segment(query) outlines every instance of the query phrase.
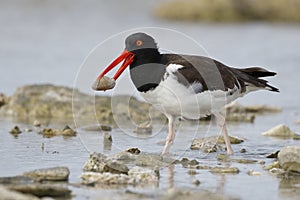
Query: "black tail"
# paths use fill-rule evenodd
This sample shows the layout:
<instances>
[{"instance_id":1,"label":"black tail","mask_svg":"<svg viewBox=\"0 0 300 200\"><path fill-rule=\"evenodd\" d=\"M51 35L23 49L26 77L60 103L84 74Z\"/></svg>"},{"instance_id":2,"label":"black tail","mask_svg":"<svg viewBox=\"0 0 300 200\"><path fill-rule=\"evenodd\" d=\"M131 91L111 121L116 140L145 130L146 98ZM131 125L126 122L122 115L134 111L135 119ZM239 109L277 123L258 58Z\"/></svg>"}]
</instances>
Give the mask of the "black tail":
<instances>
[{"instance_id":1,"label":"black tail","mask_svg":"<svg viewBox=\"0 0 300 200\"><path fill-rule=\"evenodd\" d=\"M271 91L275 92L279 92L279 89L268 84L268 81L261 79L258 78L265 77L274 76L278 73L274 72L271 72L263 68L257 67L249 67L251 68L247 68L241 69L239 70L253 77L257 78L260 82L265 83L265 88Z\"/></svg>"},{"instance_id":2,"label":"black tail","mask_svg":"<svg viewBox=\"0 0 300 200\"><path fill-rule=\"evenodd\" d=\"M239 70L254 77L258 78L263 77L274 76L278 73L274 72L267 71L266 69L265 69L258 67L253 67L249 68L241 69Z\"/></svg>"},{"instance_id":3,"label":"black tail","mask_svg":"<svg viewBox=\"0 0 300 200\"><path fill-rule=\"evenodd\" d=\"M237 68L231 68L231 70L237 77L240 80L247 85L252 85L258 88L264 88L270 91L277 92L279 92L279 89L268 84L268 81L263 79L259 79L262 77L275 76L276 74L277 73L268 71L265 69L257 67L252 67L250 68L239 69Z\"/></svg>"}]
</instances>

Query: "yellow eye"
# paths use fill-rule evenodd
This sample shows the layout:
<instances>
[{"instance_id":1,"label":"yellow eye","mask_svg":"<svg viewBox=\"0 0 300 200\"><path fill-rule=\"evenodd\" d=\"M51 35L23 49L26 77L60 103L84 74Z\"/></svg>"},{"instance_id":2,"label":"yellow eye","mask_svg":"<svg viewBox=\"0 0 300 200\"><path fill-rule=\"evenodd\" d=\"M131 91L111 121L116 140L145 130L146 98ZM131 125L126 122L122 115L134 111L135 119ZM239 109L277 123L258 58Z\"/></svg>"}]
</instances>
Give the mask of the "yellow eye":
<instances>
[{"instance_id":1,"label":"yellow eye","mask_svg":"<svg viewBox=\"0 0 300 200\"><path fill-rule=\"evenodd\" d=\"M136 43L137 46L140 46L144 43L140 40L137 40Z\"/></svg>"}]
</instances>

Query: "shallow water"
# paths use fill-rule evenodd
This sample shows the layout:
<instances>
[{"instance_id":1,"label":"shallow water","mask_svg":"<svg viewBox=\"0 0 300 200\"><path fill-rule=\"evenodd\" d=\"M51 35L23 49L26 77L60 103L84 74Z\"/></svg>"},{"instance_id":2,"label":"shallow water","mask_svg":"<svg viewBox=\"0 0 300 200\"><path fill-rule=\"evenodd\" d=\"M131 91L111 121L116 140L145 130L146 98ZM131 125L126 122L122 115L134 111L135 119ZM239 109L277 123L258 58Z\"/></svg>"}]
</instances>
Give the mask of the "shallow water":
<instances>
[{"instance_id":1,"label":"shallow water","mask_svg":"<svg viewBox=\"0 0 300 200\"><path fill-rule=\"evenodd\" d=\"M256 65L265 66L269 69L278 72L278 76L269 80L282 91L279 95L266 92L251 94L240 101L246 104L266 104L282 107L282 113L256 117L255 124L229 124L230 135L238 136L246 139L244 143L232 146L237 153L233 157L271 161L273 159L265 159L265 155L288 145L300 144L295 140L284 140L264 137L259 134L281 123L287 124L293 130L299 133L300 126L293 123L300 118L299 73L300 25L254 23L237 24L177 23L159 20L151 17L151 10L157 1L147 1L131 0L126 3L122 1L70 1L43 1L27 0L25 1L0 1L0 26L4 29L0 30L0 91L10 95L16 88L25 84L50 82L49 83L78 87L83 92L90 93L91 84L97 75L80 76L80 80L76 79L76 74L81 72L79 67L92 48L113 34L136 27L155 26L174 29L190 36L200 43L210 55L232 66L245 66ZM71 169L70 183L78 183L84 162L88 159L90 150L110 154L135 146L147 153L159 153L163 147L156 143L165 139L166 125L154 125L154 135L141 138L132 133L132 129L121 130L114 127L112 134L114 141L112 147L103 145L102 133L84 131L83 127L78 127L79 136L66 139L60 137L44 138L35 131L28 133L24 132L17 139L8 133L11 127L17 123L23 129L32 125L31 119L26 123L0 117L0 176L14 176L33 169L56 166L67 166ZM127 189L159 197L170 187L204 189L236 196L242 199L298 199L299 179L287 180L274 177L263 170L262 165L231 163L242 171L236 175L216 175L204 170L198 170L198 174L192 176L180 165L175 165L173 174L168 168L161 169L161 178L158 186L150 186L145 188L133 187L117 189L102 189L70 187L75 195L74 199L95 199L102 197L109 199L116 196L122 197ZM180 127L175 142L171 150L174 158L186 157L197 160L206 165L214 166L218 163L215 153L207 155L189 149L192 138L220 134L217 127L204 123L199 126L193 123L185 122ZM99 72L123 50L122 38L114 43L110 41L104 45L106 54L88 62L99 67ZM179 39L171 36L166 41L160 40L163 48L182 53L200 51L196 47L184 46L180 48L172 44ZM134 89L128 78L128 74L120 79L118 91L128 94L134 93ZM250 176L246 173L250 170L259 171L263 176ZM197 178L202 183L196 187L192 182ZM55 120L50 122L49 126L60 126ZM238 153L241 148L247 148L246 154ZM132 13L132 5L136 7ZM45 147L41 148L43 142ZM61 124L61 128L66 124Z\"/></svg>"},{"instance_id":2,"label":"shallow water","mask_svg":"<svg viewBox=\"0 0 300 200\"><path fill-rule=\"evenodd\" d=\"M294 191L299 187L300 179L288 180L277 178L273 176L263 169L261 164L256 163L252 164L226 163L218 161L216 157L218 153L205 154L198 151L192 151L188 148L191 144L191 140L196 137L209 136L218 134L218 128L208 123L201 123L199 129L195 135L197 124L188 122L178 123L178 133L174 144L171 149L171 158L180 159L184 157L191 159L197 159L201 165L216 166L226 166L237 167L241 170L239 174L213 174L207 170L197 170L197 175L189 175L188 170L180 165L175 165L173 169L169 167L161 168L160 173L159 186L152 185L144 187L123 187L116 189L108 187L95 189L86 187L69 186L72 190L75 199L95 199L105 196L109 199L116 195L121 198L127 190L152 196L164 194L169 188L180 188L203 189L223 194L233 195L242 199L264 198L277 199L298 199L298 194ZM31 132L24 132L16 138L8 133L15 122L5 119L1 119L0 124L1 129L0 152L1 157L0 164L0 176L14 176L30 170L47 167L62 166L66 166L70 168L71 173L69 181L71 184L80 182L80 176L83 166L89 155L88 151L96 151L111 155L117 152L133 147L137 147L146 153L159 153L163 146L158 143L164 140L166 132L164 128L161 131L161 125L154 125L153 134L147 136L143 135L141 136L133 134L131 129L125 130L121 130L114 128L112 132L113 141L112 145L106 145L103 141L101 132L94 132L86 131L82 128L78 127L79 136L70 138L57 137L49 138L45 138L37 133L35 129ZM231 134L245 139L245 142L237 145L232 145L235 152L233 158L237 158L263 160L268 164L274 160L265 158L267 154L274 152L285 146L290 145L299 144L299 141L293 140L287 140L265 137L259 134L263 131L268 129L270 124L274 123L274 119L285 113L272 116L262 116L257 118L255 124L229 124L229 130ZM262 176L250 176L246 173L251 170L262 173ZM27 127L32 128L33 125L18 123L23 130ZM192 182L197 179L201 181L200 186L195 186ZM244 148L248 151L245 153L239 153L240 148ZM44 143L44 151L42 148L42 143Z\"/></svg>"}]
</instances>

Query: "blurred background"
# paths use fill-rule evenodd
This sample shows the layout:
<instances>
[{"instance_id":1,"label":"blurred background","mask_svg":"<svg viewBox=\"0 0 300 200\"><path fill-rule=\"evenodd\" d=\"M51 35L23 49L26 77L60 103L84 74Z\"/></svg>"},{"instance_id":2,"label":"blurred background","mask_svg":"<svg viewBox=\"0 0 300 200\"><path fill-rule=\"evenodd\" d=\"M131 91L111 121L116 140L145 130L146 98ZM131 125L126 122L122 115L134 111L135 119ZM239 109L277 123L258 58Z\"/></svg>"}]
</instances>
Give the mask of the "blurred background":
<instances>
[{"instance_id":1,"label":"blurred background","mask_svg":"<svg viewBox=\"0 0 300 200\"><path fill-rule=\"evenodd\" d=\"M0 91L11 96L16 88L25 84L49 83L71 87L75 85L83 92L87 93L91 92L90 85L98 74L84 78L88 80L86 84L76 84L76 76L80 71L80 67L93 48L113 35L130 29L142 27L160 27L176 30L191 37L203 47L208 55L229 65L237 67L262 66L270 70L279 72L277 78L272 78L272 84L280 88L281 96L263 92L259 95L251 95L243 101L261 103L268 103L280 106L284 106L294 110L298 107L299 98L297 94L300 90L295 84L299 86L299 68L300 58L299 54L300 44L299 8L300 1L294 0L269 0L265 1L251 0L189 0L185 1L175 0L170 1L160 0L145 1L135 0L42 0L0 0L0 69ZM119 43L106 43L106 54L99 58L102 62L97 66L100 74L104 67L124 49L124 42ZM124 81L119 92L126 94L132 94L133 87L130 81ZM177 43L179 39L169 36L168 41ZM170 49L179 53L185 53L186 50ZM196 49L194 54L200 54ZM192 46L189 53L194 51ZM162 48L170 48L168 45ZM163 41L158 41L159 45Z\"/></svg>"}]
</instances>

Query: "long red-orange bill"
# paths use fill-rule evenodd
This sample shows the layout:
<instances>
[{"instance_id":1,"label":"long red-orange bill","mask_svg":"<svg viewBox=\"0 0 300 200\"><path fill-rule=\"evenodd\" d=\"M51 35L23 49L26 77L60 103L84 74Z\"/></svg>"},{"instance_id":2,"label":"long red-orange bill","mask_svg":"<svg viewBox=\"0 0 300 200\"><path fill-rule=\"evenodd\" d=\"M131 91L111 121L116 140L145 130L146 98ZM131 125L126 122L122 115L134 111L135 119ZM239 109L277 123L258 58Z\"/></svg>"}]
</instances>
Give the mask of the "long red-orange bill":
<instances>
[{"instance_id":1,"label":"long red-orange bill","mask_svg":"<svg viewBox=\"0 0 300 200\"><path fill-rule=\"evenodd\" d=\"M128 66L132 63L134 56L134 54L130 52L125 49L122 54L113 61L98 77L97 79L100 79L106 74L120 63L120 62L124 60L124 61L121 66L116 73L113 78L115 80L119 77L126 68Z\"/></svg>"}]
</instances>

